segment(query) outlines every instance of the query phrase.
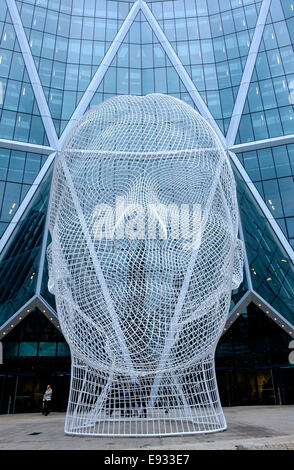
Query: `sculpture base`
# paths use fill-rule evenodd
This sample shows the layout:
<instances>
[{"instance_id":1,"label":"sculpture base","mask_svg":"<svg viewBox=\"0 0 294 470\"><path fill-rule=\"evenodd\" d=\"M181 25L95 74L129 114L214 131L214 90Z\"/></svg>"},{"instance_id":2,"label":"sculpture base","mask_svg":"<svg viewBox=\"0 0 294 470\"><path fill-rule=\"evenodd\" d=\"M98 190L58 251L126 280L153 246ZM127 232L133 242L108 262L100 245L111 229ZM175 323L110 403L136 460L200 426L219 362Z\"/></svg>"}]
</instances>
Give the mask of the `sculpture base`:
<instances>
[{"instance_id":1,"label":"sculpture base","mask_svg":"<svg viewBox=\"0 0 294 470\"><path fill-rule=\"evenodd\" d=\"M91 369L74 358L72 365L72 378L70 395L65 426L65 433L72 435L99 436L126 436L130 437L149 436L164 436L216 432L226 430L226 421L220 403L216 382L213 357L210 355L200 362L185 370L175 373L165 372L133 378L120 375L108 374Z\"/></svg>"}]
</instances>

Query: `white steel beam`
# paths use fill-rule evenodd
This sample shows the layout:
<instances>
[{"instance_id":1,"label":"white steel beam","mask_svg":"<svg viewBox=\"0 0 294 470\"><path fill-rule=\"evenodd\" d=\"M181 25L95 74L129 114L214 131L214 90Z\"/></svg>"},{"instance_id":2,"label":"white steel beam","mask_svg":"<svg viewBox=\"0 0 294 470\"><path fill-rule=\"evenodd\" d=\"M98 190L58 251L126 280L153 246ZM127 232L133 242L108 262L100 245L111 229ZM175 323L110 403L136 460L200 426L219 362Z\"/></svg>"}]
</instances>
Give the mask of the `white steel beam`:
<instances>
[{"instance_id":1,"label":"white steel beam","mask_svg":"<svg viewBox=\"0 0 294 470\"><path fill-rule=\"evenodd\" d=\"M232 152L237 153L252 151L270 147L274 147L277 146L290 144L294 143L294 134L289 134L291 135L288 135L272 138L262 140L239 144L233 145L230 149Z\"/></svg>"},{"instance_id":2,"label":"white steel beam","mask_svg":"<svg viewBox=\"0 0 294 470\"><path fill-rule=\"evenodd\" d=\"M210 124L216 133L224 147L226 147L226 143L225 138L208 108L195 86L174 50L153 14L147 5L144 0L139 0L143 14L148 22L153 31L178 74L180 78L190 95L199 112Z\"/></svg>"},{"instance_id":3,"label":"white steel beam","mask_svg":"<svg viewBox=\"0 0 294 470\"><path fill-rule=\"evenodd\" d=\"M14 327L26 317L31 311L34 305L35 299L36 299L36 295L35 295L30 299L15 312L15 314L10 317L0 328L0 339L3 339L6 335L12 331Z\"/></svg>"},{"instance_id":4,"label":"white steel beam","mask_svg":"<svg viewBox=\"0 0 294 470\"><path fill-rule=\"evenodd\" d=\"M244 107L247 96L250 83L257 57L265 25L271 2L271 0L263 0L257 21L254 33L248 55L238 92L226 138L227 148L233 147L235 141Z\"/></svg>"},{"instance_id":5,"label":"white steel beam","mask_svg":"<svg viewBox=\"0 0 294 470\"><path fill-rule=\"evenodd\" d=\"M55 151L55 149L51 147L43 146L41 145L24 142L14 141L0 138L0 148L6 148L6 149L22 151L31 153L35 153L44 155L48 155Z\"/></svg>"},{"instance_id":6,"label":"white steel beam","mask_svg":"<svg viewBox=\"0 0 294 470\"><path fill-rule=\"evenodd\" d=\"M16 0L6 0L7 5L12 21L18 41L26 67L31 83L45 129L51 147L55 149L57 148L58 139L55 128L40 80L26 35L22 23L15 1Z\"/></svg>"},{"instance_id":7,"label":"white steel beam","mask_svg":"<svg viewBox=\"0 0 294 470\"><path fill-rule=\"evenodd\" d=\"M0 241L0 253L1 253L9 239L16 226L33 197L37 189L45 176L53 161L56 153L52 153L47 159L40 171L38 175L34 181L25 197L17 210L15 214L4 233Z\"/></svg>"},{"instance_id":8,"label":"white steel beam","mask_svg":"<svg viewBox=\"0 0 294 470\"><path fill-rule=\"evenodd\" d=\"M231 158L244 180L252 195L256 201L270 225L293 264L294 262L294 252L292 248L279 226L260 195L255 185L251 180L243 166L236 155L232 152L229 152Z\"/></svg>"},{"instance_id":9,"label":"white steel beam","mask_svg":"<svg viewBox=\"0 0 294 470\"><path fill-rule=\"evenodd\" d=\"M35 295L18 309L16 313L7 320L0 328L0 341L15 329L16 325L23 321L31 312L34 308L38 308L42 314L44 314L53 325L60 330L60 326L58 318L53 308L40 296Z\"/></svg>"},{"instance_id":10,"label":"white steel beam","mask_svg":"<svg viewBox=\"0 0 294 470\"><path fill-rule=\"evenodd\" d=\"M292 324L279 312L260 295L257 292L253 290L252 293L252 299L255 305L257 306L263 311L271 318L287 333L291 336L294 337L294 324Z\"/></svg>"},{"instance_id":11,"label":"white steel beam","mask_svg":"<svg viewBox=\"0 0 294 470\"><path fill-rule=\"evenodd\" d=\"M252 288L252 281L250 273L249 263L248 260L246 247L243 230L242 223L241 224L240 210L239 212L239 224L238 222L239 227L239 231L240 239L241 239L243 243L244 253L244 264L245 274L248 285L248 289L251 290Z\"/></svg>"},{"instance_id":12,"label":"white steel beam","mask_svg":"<svg viewBox=\"0 0 294 470\"><path fill-rule=\"evenodd\" d=\"M252 291L247 291L237 303L230 312L227 319L225 326L223 330L222 335L226 333L227 330L231 327L234 322L242 313L252 301L253 298Z\"/></svg>"},{"instance_id":13,"label":"white steel beam","mask_svg":"<svg viewBox=\"0 0 294 470\"><path fill-rule=\"evenodd\" d=\"M59 149L61 149L66 138L73 127L85 112L107 71L112 61L135 19L140 9L140 4L137 0L132 7L109 48L95 74L84 94L80 101L69 122L63 132L59 141Z\"/></svg>"}]
</instances>

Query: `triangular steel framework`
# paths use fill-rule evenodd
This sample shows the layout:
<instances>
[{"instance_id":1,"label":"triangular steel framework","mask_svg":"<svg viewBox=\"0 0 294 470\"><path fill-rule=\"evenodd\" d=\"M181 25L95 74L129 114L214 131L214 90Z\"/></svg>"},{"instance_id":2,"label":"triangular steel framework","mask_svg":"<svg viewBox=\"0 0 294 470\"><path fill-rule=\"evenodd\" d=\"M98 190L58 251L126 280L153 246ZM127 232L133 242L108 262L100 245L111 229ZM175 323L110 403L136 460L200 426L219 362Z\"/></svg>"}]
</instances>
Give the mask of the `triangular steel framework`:
<instances>
[{"instance_id":1,"label":"triangular steel framework","mask_svg":"<svg viewBox=\"0 0 294 470\"><path fill-rule=\"evenodd\" d=\"M272 0L263 0L261 6L254 33L238 92L227 135L224 136L208 108L149 7L144 0L135 1L129 12L82 97L60 138L58 139L52 118L22 23L15 0L6 0L6 2L19 43L47 135L50 147L47 147L0 139L0 146L7 148L37 152L49 155L39 174L3 235L0 241L0 254L5 246L36 191L54 160L56 154L61 148L75 124L85 112L104 77L111 63L137 15L141 11L190 95L193 102L200 113L211 125L239 171L268 223L284 248L290 262L294 264L294 251L278 225L270 213L266 205L236 155L233 151L243 151L244 145L235 146L234 144L242 114L264 29ZM0 329L0 339L30 312L33 307L37 307L59 328L57 314L41 295L40 290L44 266L48 232L47 222L45 226L41 251L36 294L7 321ZM289 323L282 314L278 312L253 290L247 257L245 253L245 272L248 289L231 311L224 332L232 324L249 304L253 302L285 329L289 335L294 337L294 326ZM294 142L294 135L276 138L274 145L279 145L283 142ZM252 149L261 148L259 142L246 145ZM263 147L270 146L273 140L263 141ZM242 228L240 224L240 235L242 239Z\"/></svg>"}]
</instances>

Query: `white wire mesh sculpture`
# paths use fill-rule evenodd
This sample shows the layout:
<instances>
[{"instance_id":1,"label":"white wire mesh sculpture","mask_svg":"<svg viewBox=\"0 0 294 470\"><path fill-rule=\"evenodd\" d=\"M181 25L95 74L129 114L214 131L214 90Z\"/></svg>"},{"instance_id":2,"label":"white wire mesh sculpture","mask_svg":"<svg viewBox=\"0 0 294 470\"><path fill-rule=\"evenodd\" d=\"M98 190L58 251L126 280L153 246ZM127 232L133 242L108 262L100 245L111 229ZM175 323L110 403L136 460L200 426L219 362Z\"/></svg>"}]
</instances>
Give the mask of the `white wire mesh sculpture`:
<instances>
[{"instance_id":1,"label":"white wire mesh sculpture","mask_svg":"<svg viewBox=\"0 0 294 470\"><path fill-rule=\"evenodd\" d=\"M226 424L219 399L214 366L214 352L228 315L232 288L237 288L242 280L242 244L237 238L238 218L235 183L228 159L216 135L209 125L194 109L177 99L166 95L154 94L143 97L120 96L109 99L85 114L69 136L56 162L51 192L49 226L53 241L48 249L49 271L49 290L54 293L62 331L70 346L72 357L71 387L65 427L67 434L138 436L211 432L226 429Z\"/></svg>"}]
</instances>

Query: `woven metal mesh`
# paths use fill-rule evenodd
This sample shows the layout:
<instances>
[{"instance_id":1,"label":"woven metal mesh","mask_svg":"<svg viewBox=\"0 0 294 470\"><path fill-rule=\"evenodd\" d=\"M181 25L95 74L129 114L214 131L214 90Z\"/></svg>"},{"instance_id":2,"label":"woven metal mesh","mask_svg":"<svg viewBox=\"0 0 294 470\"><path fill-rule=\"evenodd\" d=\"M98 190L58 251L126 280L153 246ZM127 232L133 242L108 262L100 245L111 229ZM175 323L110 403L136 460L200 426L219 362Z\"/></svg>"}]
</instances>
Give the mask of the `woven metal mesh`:
<instances>
[{"instance_id":1,"label":"woven metal mesh","mask_svg":"<svg viewBox=\"0 0 294 470\"><path fill-rule=\"evenodd\" d=\"M237 288L242 279L242 244L237 238L238 216L235 183L227 156L211 126L193 109L176 98L156 94L143 97L121 96L109 99L87 113L78 123L66 141L56 163L51 191L49 227L53 241L48 249L49 271L49 289L54 292L62 331L71 348L72 360L72 380L65 429L66 433L96 435L156 435L207 432L225 429L226 425L219 399L214 368L214 351L228 314L232 288Z\"/></svg>"}]
</instances>

